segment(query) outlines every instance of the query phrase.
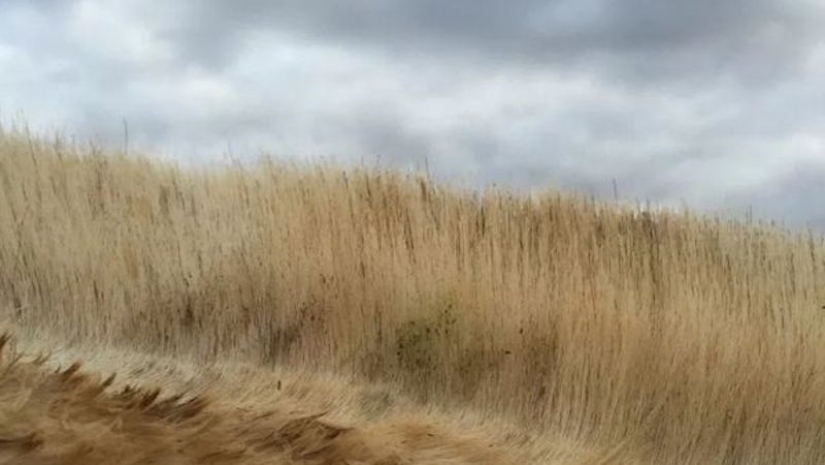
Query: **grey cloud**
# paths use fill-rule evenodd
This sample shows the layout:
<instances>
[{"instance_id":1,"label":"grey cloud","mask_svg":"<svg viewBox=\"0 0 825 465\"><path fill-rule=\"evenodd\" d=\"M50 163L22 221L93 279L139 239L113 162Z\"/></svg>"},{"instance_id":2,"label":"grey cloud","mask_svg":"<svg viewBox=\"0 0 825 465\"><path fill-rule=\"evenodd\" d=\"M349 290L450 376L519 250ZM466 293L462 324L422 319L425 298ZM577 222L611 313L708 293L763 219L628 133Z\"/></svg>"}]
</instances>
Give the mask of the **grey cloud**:
<instances>
[{"instance_id":1,"label":"grey cloud","mask_svg":"<svg viewBox=\"0 0 825 465\"><path fill-rule=\"evenodd\" d=\"M730 77L754 84L765 85L792 75L819 41L819 31L825 12L811 2L778 2L770 0L703 0L688 2L677 0L519 0L504 2L495 0L415 1L380 1L314 2L302 0L221 2L216 1L189 3L176 28L169 32L189 58L215 65L230 62L234 51L242 46L244 33L251 29L284 30L314 40L342 42L383 51L480 60L496 63L516 62L526 66L581 66L612 74L630 84L655 79L717 79Z\"/></svg>"},{"instance_id":2,"label":"grey cloud","mask_svg":"<svg viewBox=\"0 0 825 465\"><path fill-rule=\"evenodd\" d=\"M757 188L740 194L731 199L727 209L739 213L740 218L743 212L753 213L756 218L765 221L774 221L787 227L796 228L803 227L825 232L825 208L821 202L825 197L825 157L817 162L811 161L798 164L786 173Z\"/></svg>"},{"instance_id":3,"label":"grey cloud","mask_svg":"<svg viewBox=\"0 0 825 465\"><path fill-rule=\"evenodd\" d=\"M353 145L360 148L363 157L368 161L374 161L400 168L422 168L425 159L432 156L433 150L426 135L417 133L413 130L404 126L404 122L388 116L378 117L373 116L368 118L348 122L342 125L338 122L330 122L336 131L343 131L347 134L356 134L357 139Z\"/></svg>"},{"instance_id":4,"label":"grey cloud","mask_svg":"<svg viewBox=\"0 0 825 465\"><path fill-rule=\"evenodd\" d=\"M182 65L194 64L217 71L231 66L253 31L281 31L306 40L340 44L393 54L398 53L444 60L465 60L485 62L493 66L551 67L589 72L625 85L647 85L652 82L689 89L696 80L717 81L732 79L757 87L778 83L795 74L821 40L820 26L825 18L825 8L811 1L779 2L772 0L702 0L687 2L676 0L517 0L505 2L494 0L472 0L436 1L352 0L343 2L242 0L235 2L209 0L200 2L170 2L148 7L129 6L129 13L144 21L155 35L173 48ZM65 2L46 2L28 5L55 17L68 14ZM13 0L12 5L25 3Z\"/></svg>"}]
</instances>

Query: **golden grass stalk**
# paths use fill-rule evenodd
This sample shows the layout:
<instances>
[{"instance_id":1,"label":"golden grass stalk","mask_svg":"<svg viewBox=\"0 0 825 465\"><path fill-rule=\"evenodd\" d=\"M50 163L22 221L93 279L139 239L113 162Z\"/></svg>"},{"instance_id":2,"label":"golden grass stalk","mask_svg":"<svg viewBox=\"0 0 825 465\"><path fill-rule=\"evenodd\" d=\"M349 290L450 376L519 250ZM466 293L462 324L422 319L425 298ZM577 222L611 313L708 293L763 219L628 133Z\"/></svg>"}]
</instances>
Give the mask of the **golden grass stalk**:
<instances>
[{"instance_id":1,"label":"golden grass stalk","mask_svg":"<svg viewBox=\"0 0 825 465\"><path fill-rule=\"evenodd\" d=\"M665 211L642 212L550 192L525 198L504 191L466 192L437 186L423 177L368 169L341 170L327 165L296 167L265 161L252 167L186 171L149 160L29 139L18 133L5 133L0 141L0 316L16 326L65 338L208 360L228 358L345 373L363 379L396 382L422 400L448 406L465 406L520 422L536 430L639 451L652 463L825 464L825 252L822 237Z\"/></svg>"}]
</instances>

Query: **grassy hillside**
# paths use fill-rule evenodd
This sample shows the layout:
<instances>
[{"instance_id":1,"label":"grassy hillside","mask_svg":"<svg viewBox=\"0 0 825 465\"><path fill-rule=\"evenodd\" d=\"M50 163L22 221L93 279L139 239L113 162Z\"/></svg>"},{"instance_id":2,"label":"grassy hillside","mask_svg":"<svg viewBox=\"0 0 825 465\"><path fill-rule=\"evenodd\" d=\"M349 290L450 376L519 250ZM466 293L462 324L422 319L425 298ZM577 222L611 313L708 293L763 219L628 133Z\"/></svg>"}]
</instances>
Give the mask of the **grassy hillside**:
<instances>
[{"instance_id":1,"label":"grassy hillside","mask_svg":"<svg viewBox=\"0 0 825 465\"><path fill-rule=\"evenodd\" d=\"M515 423L540 435L611 449L612 454L587 463L620 464L636 458L642 463L727 464L825 464L825 245L820 237L672 213L646 213L553 193L526 198L501 191L473 193L437 186L420 177L370 170L341 170L327 166L296 167L264 162L254 167L183 171L163 164L5 133L0 138L0 321L22 335L203 361L230 360L342 375L359 382L389 382L419 401L447 409L481 412L488 418Z\"/></svg>"}]
</instances>

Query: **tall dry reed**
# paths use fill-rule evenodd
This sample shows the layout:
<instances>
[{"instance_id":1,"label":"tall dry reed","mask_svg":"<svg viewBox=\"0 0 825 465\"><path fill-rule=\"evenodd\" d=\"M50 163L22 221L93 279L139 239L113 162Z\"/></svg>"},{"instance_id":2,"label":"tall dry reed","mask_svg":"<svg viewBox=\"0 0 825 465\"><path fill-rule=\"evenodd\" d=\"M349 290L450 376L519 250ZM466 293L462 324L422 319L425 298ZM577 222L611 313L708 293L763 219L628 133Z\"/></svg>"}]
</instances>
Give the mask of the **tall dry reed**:
<instances>
[{"instance_id":1,"label":"tall dry reed","mask_svg":"<svg viewBox=\"0 0 825 465\"><path fill-rule=\"evenodd\" d=\"M335 371L365 379L394 381L425 402L469 407L516 420L532 428L635 452L654 463L825 464L825 250L821 237L670 212L644 212L553 193L524 197L503 191L467 192L437 186L421 177L367 169L340 170L330 166L291 166L265 161L251 168L184 170L144 159L74 147L7 132L0 139L0 308L4 319L19 327L64 338L208 360L226 358Z\"/></svg>"}]
</instances>

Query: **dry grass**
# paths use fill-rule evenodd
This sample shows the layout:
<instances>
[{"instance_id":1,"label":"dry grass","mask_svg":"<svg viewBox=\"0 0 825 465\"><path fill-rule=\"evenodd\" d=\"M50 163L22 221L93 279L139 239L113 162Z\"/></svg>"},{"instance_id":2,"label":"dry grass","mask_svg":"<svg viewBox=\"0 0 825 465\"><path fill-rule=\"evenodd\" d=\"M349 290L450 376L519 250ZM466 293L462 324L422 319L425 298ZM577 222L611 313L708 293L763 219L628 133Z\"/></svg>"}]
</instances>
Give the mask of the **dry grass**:
<instances>
[{"instance_id":1,"label":"dry grass","mask_svg":"<svg viewBox=\"0 0 825 465\"><path fill-rule=\"evenodd\" d=\"M496 191L479 194L443 189L419 177L368 170L338 170L328 166L292 167L265 162L253 168L184 171L148 161L34 140L13 133L0 137L0 315L19 334L207 361L228 360L337 373L363 381L394 383L419 400L448 409L483 412L488 421L513 421L548 438L567 438L606 452L586 463L623 464L638 459L639 463L730 464L825 464L825 247L820 237L665 212L651 214L551 193L529 198Z\"/></svg>"},{"instance_id":2,"label":"dry grass","mask_svg":"<svg viewBox=\"0 0 825 465\"><path fill-rule=\"evenodd\" d=\"M8 336L0 337L0 464L55 465L130 465L147 464L192 465L319 464L342 465L408 465L438 463L448 465L524 463L478 438L452 434L405 417L396 417L391 421L361 421L361 427L355 428L327 420L327 411L307 412L299 407L311 403L304 399L295 399L297 382L266 403L210 402L203 397L181 395L163 396L158 388L139 388L128 384L114 388L114 375L104 379L82 372L79 363L51 371L45 357L28 358L7 349Z\"/></svg>"}]
</instances>

